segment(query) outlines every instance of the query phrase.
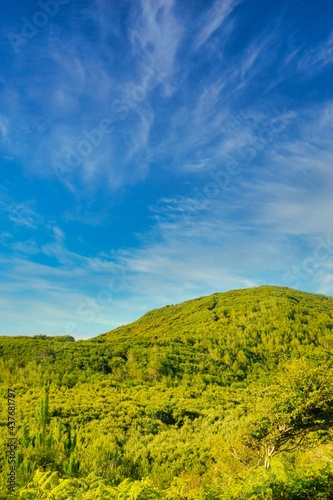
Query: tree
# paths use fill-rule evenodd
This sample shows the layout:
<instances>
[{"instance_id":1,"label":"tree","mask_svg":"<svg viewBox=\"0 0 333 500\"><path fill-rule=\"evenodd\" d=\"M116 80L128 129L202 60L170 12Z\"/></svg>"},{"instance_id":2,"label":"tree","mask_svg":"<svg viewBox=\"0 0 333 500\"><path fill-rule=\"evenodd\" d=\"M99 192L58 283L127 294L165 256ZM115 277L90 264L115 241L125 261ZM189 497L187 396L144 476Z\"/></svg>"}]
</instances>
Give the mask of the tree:
<instances>
[{"instance_id":1,"label":"tree","mask_svg":"<svg viewBox=\"0 0 333 500\"><path fill-rule=\"evenodd\" d=\"M333 421L333 368L321 366L311 367L306 360L296 360L288 366L276 376L274 383L257 393L254 405L246 410L248 414L240 419L238 426L240 430L240 440L243 447L243 453L237 453L236 447L232 450L237 458L244 457L244 448L253 451L258 458L258 465L264 464L266 468L270 468L270 459L278 453L291 452L306 444L306 439L310 433L315 433L319 440L319 433L331 429Z\"/></svg>"}]
</instances>

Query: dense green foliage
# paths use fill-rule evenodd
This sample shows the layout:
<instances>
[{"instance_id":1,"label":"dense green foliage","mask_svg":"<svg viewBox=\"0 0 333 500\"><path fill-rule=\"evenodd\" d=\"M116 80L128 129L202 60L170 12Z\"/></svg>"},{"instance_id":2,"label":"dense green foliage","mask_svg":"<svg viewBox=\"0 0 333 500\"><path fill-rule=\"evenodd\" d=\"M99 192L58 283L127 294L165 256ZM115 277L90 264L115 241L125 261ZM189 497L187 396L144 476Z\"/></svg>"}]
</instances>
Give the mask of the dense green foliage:
<instances>
[{"instance_id":1,"label":"dense green foliage","mask_svg":"<svg viewBox=\"0 0 333 500\"><path fill-rule=\"evenodd\" d=\"M89 340L75 342L72 337L0 337L0 390L4 402L9 388L16 390L17 450L17 491L23 499L202 499L333 499L333 298L285 288L265 286L213 295L152 311L135 322ZM5 442L7 438L7 405L1 406L1 471L0 499L9 498L6 489L7 468Z\"/></svg>"}]
</instances>

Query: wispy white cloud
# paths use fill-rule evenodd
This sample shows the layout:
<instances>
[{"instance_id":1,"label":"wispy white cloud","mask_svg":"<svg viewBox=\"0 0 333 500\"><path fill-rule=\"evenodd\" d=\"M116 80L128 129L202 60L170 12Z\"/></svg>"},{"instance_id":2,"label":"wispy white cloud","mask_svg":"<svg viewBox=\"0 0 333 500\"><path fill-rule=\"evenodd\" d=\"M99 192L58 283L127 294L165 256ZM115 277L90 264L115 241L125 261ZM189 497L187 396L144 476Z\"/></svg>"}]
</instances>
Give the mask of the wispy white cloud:
<instances>
[{"instance_id":1,"label":"wispy white cloud","mask_svg":"<svg viewBox=\"0 0 333 500\"><path fill-rule=\"evenodd\" d=\"M119 29L119 11L99 0L90 7L94 21L98 27L104 26L104 33L99 41L100 50L97 55L90 40L85 37L78 23L74 23L71 33L63 37L60 29L56 24L44 33L46 42L39 51L45 60L49 78L37 71L27 80L24 91L16 84L13 88L15 98L2 94L12 126L3 128L12 144L7 151L23 164L26 170L34 175L56 178L79 199L86 191L90 192L108 184L111 190L140 181L147 175L150 158L149 135L154 118L154 111L150 101L150 94L158 87L166 97L172 93L177 54L184 30L173 11L174 2L141 2L128 12L126 40L131 51L126 53L128 71L121 71L122 53L119 38L125 36ZM97 145L89 143L90 131L99 129L102 119L108 119L110 130ZM119 53L110 54L110 35L120 45ZM66 158L74 151L76 165L66 163ZM105 23L105 9L110 10L111 22ZM17 54L23 68L26 64L21 54ZM29 48L32 55L37 49L32 43Z\"/></svg>"},{"instance_id":2,"label":"wispy white cloud","mask_svg":"<svg viewBox=\"0 0 333 500\"><path fill-rule=\"evenodd\" d=\"M34 229L42 222L42 218L35 210L31 203L14 203L12 200L8 199L6 200L0 200L0 214L7 219L12 222L16 226L22 226L27 228Z\"/></svg>"},{"instance_id":3,"label":"wispy white cloud","mask_svg":"<svg viewBox=\"0 0 333 500\"><path fill-rule=\"evenodd\" d=\"M170 95L172 91L172 85L171 80L174 74L177 52L184 33L184 29L181 23L177 19L173 11L175 3L174 1L160 0L154 2L151 0L146 1L141 0L139 14L133 23L130 29L130 36L133 51L139 59L140 63L139 71L142 75L140 84L145 88L147 79L154 79L158 82L163 83L166 95ZM153 81L149 83L153 86Z\"/></svg>"},{"instance_id":4,"label":"wispy white cloud","mask_svg":"<svg viewBox=\"0 0 333 500\"><path fill-rule=\"evenodd\" d=\"M332 191L333 179L331 165L332 152L331 135L331 104L329 103L320 109L307 109L294 120L296 114L290 113L292 135L283 133L277 142L271 142L265 150L261 161L251 165L250 172L244 172L230 192L221 190L212 200L203 196L204 183L201 189L202 198L178 197L161 199L155 207L151 207L155 227L152 235L147 234L142 249L126 254L125 259L127 268L134 273L133 285L140 295L154 297L155 305L171 301L167 298L173 294L178 300L203 292L208 293L218 290L262 284L264 275L272 283L286 285L283 277L290 268L304 259L309 251L317 245L317 238L331 233ZM332 293L331 282L323 271L313 276L309 275L299 286L309 290ZM158 288L161 281L164 285L162 291ZM177 296L177 286L180 291Z\"/></svg>"},{"instance_id":5,"label":"wispy white cloud","mask_svg":"<svg viewBox=\"0 0 333 500\"><path fill-rule=\"evenodd\" d=\"M265 97L274 87L273 83L260 94L260 102L251 103L247 101L249 90L257 79L262 79L273 65L277 57L281 43L281 20L279 19L271 26L265 27L261 33L256 35L237 53L230 57L222 55L218 58L220 70L214 78L203 78L195 93L183 97L181 106L171 115L167 132L159 144L154 145L153 155L157 162L160 157L168 157L168 166L173 165L176 170L187 174L204 172L215 167L228 160L235 160L243 150L248 149L257 141L258 131L278 121L285 112L278 97ZM237 102L244 102L243 106L238 106ZM221 45L220 39L215 44ZM223 32L220 38L224 40Z\"/></svg>"},{"instance_id":6,"label":"wispy white cloud","mask_svg":"<svg viewBox=\"0 0 333 500\"><path fill-rule=\"evenodd\" d=\"M197 36L195 42L195 49L197 49L207 42L212 35L220 28L221 28L226 21L234 10L241 2L241 0L216 0L208 11L205 17L204 21L204 25Z\"/></svg>"},{"instance_id":7,"label":"wispy white cloud","mask_svg":"<svg viewBox=\"0 0 333 500\"><path fill-rule=\"evenodd\" d=\"M2 115L0 115L0 138L2 142L6 143L8 140L8 120L6 116Z\"/></svg>"},{"instance_id":8,"label":"wispy white cloud","mask_svg":"<svg viewBox=\"0 0 333 500\"><path fill-rule=\"evenodd\" d=\"M55 226L50 243L39 247L31 240L15 244L15 256L0 256L0 265L2 277L2 297L1 304L5 307L2 314L1 334L33 334L37 333L58 334L72 334L79 338L92 336L119 324L119 320L115 319L117 308L114 304L118 297L127 287L129 278L112 255L89 257L67 249L65 233ZM39 263L32 258L38 253L50 259L48 263ZM22 332L22 324L26 326Z\"/></svg>"},{"instance_id":9,"label":"wispy white cloud","mask_svg":"<svg viewBox=\"0 0 333 500\"><path fill-rule=\"evenodd\" d=\"M331 166L333 151L331 140L332 124L331 103L327 103L320 108L305 110L303 114L298 116L298 125L293 130L293 137L285 137L283 141L272 146L265 161L266 169L257 177L257 181L249 182L249 191L255 192L252 202L256 195L261 201L265 200L266 207L258 221L267 224L281 232L292 234L306 234L314 236L318 234L329 233L332 227L330 218L333 208L331 193L333 185L333 174Z\"/></svg>"},{"instance_id":10,"label":"wispy white cloud","mask_svg":"<svg viewBox=\"0 0 333 500\"><path fill-rule=\"evenodd\" d=\"M295 53L294 56L298 55L296 62L297 67L298 71L304 71L312 74L316 73L320 71L327 66L333 64L333 32L328 39L324 42L320 43L312 48L307 47L303 49L303 53Z\"/></svg>"}]
</instances>

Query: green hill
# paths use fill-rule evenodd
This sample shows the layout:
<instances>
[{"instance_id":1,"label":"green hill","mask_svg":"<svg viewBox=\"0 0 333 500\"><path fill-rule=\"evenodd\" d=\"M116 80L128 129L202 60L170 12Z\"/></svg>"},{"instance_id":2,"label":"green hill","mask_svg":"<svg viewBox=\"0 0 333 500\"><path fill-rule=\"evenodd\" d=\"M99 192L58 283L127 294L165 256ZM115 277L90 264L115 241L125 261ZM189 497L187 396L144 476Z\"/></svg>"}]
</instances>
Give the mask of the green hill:
<instances>
[{"instance_id":1,"label":"green hill","mask_svg":"<svg viewBox=\"0 0 333 500\"><path fill-rule=\"evenodd\" d=\"M234 323L234 319L244 320L244 326L250 329L258 323L295 319L289 316L292 312L297 315L308 315L310 319L315 317L321 320L320 313L331 315L332 310L333 298L322 295L308 293L284 287L262 286L261 287L230 291L225 293L216 293L210 296L195 299L172 306L168 306L150 311L137 321L131 324L123 326L96 338L110 340L117 338L132 338L138 335L149 338L160 337L165 334L170 338L176 337L180 332L187 334L200 332L202 328L223 333L227 326Z\"/></svg>"},{"instance_id":2,"label":"green hill","mask_svg":"<svg viewBox=\"0 0 333 500\"><path fill-rule=\"evenodd\" d=\"M6 401L9 388L15 391L15 429L17 441L16 492L21 492L21 498L59 498L218 499L333 498L333 445L332 434L333 412L333 298L282 287L263 287L219 293L150 311L137 321L86 341L76 341L71 337L0 337L0 388L4 403L1 408L1 458L4 465L1 474L0 498L7 498L8 461L6 451L8 407Z\"/></svg>"}]
</instances>

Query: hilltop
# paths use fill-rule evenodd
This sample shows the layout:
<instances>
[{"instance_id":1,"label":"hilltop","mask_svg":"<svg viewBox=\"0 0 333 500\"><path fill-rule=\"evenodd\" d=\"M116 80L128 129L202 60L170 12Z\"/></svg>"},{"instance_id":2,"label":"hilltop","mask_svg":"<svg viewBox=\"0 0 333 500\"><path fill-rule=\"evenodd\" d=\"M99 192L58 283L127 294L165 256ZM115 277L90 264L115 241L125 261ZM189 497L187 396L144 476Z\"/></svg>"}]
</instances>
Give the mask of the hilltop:
<instances>
[{"instance_id":1,"label":"hilltop","mask_svg":"<svg viewBox=\"0 0 333 500\"><path fill-rule=\"evenodd\" d=\"M270 328L276 329L277 325L281 326L281 321L290 324L298 324L308 325L315 317L317 322L323 322L323 328L332 326L333 298L328 296L304 292L285 287L271 286L260 286L260 287L236 290L225 292L190 300L176 305L168 305L162 308L150 311L138 320L130 324L117 328L90 340L104 340L111 341L117 339L160 339L164 338L173 339L184 333L188 335L213 331L222 333L226 330L230 331L229 326L233 325L237 328L250 330L257 327L262 327L262 323L268 323ZM308 322L304 317L308 315Z\"/></svg>"},{"instance_id":2,"label":"hilltop","mask_svg":"<svg viewBox=\"0 0 333 500\"><path fill-rule=\"evenodd\" d=\"M333 419L333 298L282 287L263 286L256 288L219 293L150 311L136 321L85 341L75 341L71 336L0 337L0 386L2 395L6 398L8 385L17 392L17 433L21 446L18 455L18 483L24 498L47 498L50 489L66 485L65 498L85 498L82 481L94 488L93 498L127 498L137 492L137 498L200 499L303 498L333 498L333 443L331 430ZM31 497L23 487L35 477L35 483L30 486ZM6 439L5 426L1 427L1 441ZM3 406L0 421L5 422L7 417ZM39 484L48 478L45 493ZM61 476L48 477L57 470ZM5 492L4 470L2 488Z\"/></svg>"}]
</instances>

